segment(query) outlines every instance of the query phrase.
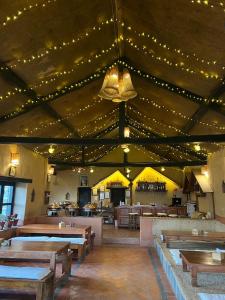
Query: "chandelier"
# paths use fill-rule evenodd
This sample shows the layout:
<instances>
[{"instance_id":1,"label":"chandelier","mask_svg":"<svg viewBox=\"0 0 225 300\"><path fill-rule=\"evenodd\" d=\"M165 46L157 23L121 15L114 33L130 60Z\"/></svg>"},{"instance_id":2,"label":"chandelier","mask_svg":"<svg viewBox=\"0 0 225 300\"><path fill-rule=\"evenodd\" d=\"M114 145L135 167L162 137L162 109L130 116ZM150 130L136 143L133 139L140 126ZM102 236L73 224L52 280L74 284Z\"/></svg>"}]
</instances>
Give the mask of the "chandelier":
<instances>
[{"instance_id":1,"label":"chandelier","mask_svg":"<svg viewBox=\"0 0 225 300\"><path fill-rule=\"evenodd\" d=\"M133 98L137 96L137 92L134 89L129 71L125 69L121 72L119 72L118 67L114 66L107 71L104 79L102 87L98 95L102 98L116 102L128 101L128 100Z\"/></svg>"}]
</instances>

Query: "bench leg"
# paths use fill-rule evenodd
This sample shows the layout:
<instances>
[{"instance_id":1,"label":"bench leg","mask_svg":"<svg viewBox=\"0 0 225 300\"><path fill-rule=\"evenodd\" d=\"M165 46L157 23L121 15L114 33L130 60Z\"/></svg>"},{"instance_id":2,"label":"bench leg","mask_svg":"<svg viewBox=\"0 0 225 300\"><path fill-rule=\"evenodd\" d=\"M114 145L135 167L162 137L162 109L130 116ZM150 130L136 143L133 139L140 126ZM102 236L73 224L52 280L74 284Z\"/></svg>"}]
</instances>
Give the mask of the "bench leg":
<instances>
[{"instance_id":1,"label":"bench leg","mask_svg":"<svg viewBox=\"0 0 225 300\"><path fill-rule=\"evenodd\" d=\"M69 277L71 274L72 257L72 253L68 253L68 254L63 255L62 264L62 271L65 275Z\"/></svg>"},{"instance_id":2,"label":"bench leg","mask_svg":"<svg viewBox=\"0 0 225 300\"><path fill-rule=\"evenodd\" d=\"M197 287L198 286L197 283L197 269L193 267L192 266L191 273L191 283L193 287Z\"/></svg>"},{"instance_id":3,"label":"bench leg","mask_svg":"<svg viewBox=\"0 0 225 300\"><path fill-rule=\"evenodd\" d=\"M183 258L182 260L183 272L187 272L188 271L187 266L188 265L184 262Z\"/></svg>"}]
</instances>

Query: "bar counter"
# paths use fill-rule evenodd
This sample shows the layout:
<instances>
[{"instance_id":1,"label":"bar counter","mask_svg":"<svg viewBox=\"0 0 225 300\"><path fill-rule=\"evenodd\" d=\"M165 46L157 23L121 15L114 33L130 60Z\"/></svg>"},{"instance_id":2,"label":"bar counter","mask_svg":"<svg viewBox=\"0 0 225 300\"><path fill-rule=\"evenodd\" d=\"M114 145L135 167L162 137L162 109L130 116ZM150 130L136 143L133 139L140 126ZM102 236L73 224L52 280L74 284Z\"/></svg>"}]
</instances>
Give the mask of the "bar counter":
<instances>
[{"instance_id":1,"label":"bar counter","mask_svg":"<svg viewBox=\"0 0 225 300\"><path fill-rule=\"evenodd\" d=\"M119 227L128 227L129 219L129 213L137 213L138 215L138 225L140 222L140 216L143 216L146 212L147 214L151 213L153 218L154 217L159 213L164 213L167 215L177 215L177 217L186 217L187 215L187 207L185 206L177 206L177 207L158 205L153 206L151 205L141 205L129 206L126 205L122 206L116 207L115 212L115 216L117 220L118 226Z\"/></svg>"}]
</instances>

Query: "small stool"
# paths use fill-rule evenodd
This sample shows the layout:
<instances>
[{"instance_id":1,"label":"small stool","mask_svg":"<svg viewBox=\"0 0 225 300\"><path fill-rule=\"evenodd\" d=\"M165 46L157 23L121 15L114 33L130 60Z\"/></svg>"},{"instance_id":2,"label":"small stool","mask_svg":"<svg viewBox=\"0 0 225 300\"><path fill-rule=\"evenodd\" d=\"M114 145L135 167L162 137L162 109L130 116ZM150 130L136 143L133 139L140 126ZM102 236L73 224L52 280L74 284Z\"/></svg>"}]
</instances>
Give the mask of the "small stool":
<instances>
[{"instance_id":1,"label":"small stool","mask_svg":"<svg viewBox=\"0 0 225 300\"><path fill-rule=\"evenodd\" d=\"M129 225L128 223L129 229L135 229L133 230L137 229L138 225L138 215L140 214L136 213L131 213L127 214L129 215Z\"/></svg>"}]
</instances>

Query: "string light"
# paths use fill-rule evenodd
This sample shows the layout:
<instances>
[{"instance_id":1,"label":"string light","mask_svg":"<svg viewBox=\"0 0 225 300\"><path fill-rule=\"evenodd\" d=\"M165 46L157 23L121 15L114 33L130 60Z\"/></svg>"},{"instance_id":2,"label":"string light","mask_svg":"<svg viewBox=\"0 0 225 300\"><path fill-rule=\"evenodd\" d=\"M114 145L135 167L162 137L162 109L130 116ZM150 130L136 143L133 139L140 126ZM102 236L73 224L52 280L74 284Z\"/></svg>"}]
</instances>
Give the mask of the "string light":
<instances>
[{"instance_id":1,"label":"string light","mask_svg":"<svg viewBox=\"0 0 225 300\"><path fill-rule=\"evenodd\" d=\"M2 117L6 120L12 118L24 111L28 107L33 106L38 103L47 101L51 101L65 94L74 90L82 87L86 85L92 81L97 79L101 77L105 73L109 66L105 66L100 70L96 72L92 75L84 79L72 84L65 86L59 90L58 90L43 97L37 97L37 99L28 99L25 103L18 107L12 112ZM199 104L200 103L208 104L213 103L225 105L224 101L221 99L213 99L209 100L200 96L194 94L184 89L180 88L168 83L166 83L162 80L159 79L152 75L147 74L131 66L127 63L121 60L115 62L110 66L117 64L121 65L127 68L132 72L143 78L147 78L149 80L154 84L169 91L177 94L181 96L189 99Z\"/></svg>"},{"instance_id":2,"label":"string light","mask_svg":"<svg viewBox=\"0 0 225 300\"><path fill-rule=\"evenodd\" d=\"M204 6L207 8L212 8L210 9L218 8L222 9L223 12L225 12L225 8L224 10L225 4L221 0L217 1L203 0L191 0L189 1L193 4L196 4Z\"/></svg>"},{"instance_id":3,"label":"string light","mask_svg":"<svg viewBox=\"0 0 225 300\"><path fill-rule=\"evenodd\" d=\"M91 103L85 106L78 109L74 112L69 112L71 113L66 114L62 117L57 119L54 121L47 122L40 124L40 126L30 129L29 128L25 128L24 131L26 135L31 135L35 133L37 133L44 129L52 127L57 125L63 121L68 120L74 119L82 113L92 108L96 108L97 105L102 102L102 99L100 98L96 98L98 99L93 98Z\"/></svg>"},{"instance_id":4,"label":"string light","mask_svg":"<svg viewBox=\"0 0 225 300\"><path fill-rule=\"evenodd\" d=\"M201 70L195 69L195 70L191 67L187 65L186 65L184 61L177 62L173 62L167 58L159 55L155 54L155 51L152 49L148 49L147 46L141 45L143 46L140 46L133 42L131 38L126 38L125 40L128 44L131 47L140 52L140 51L149 57L150 57L155 60L165 64L171 67L179 68L181 70L191 74L197 74L205 78L210 79L214 79L218 80L223 81L223 80L222 76L220 79L217 73L210 71L212 72Z\"/></svg>"},{"instance_id":5,"label":"string light","mask_svg":"<svg viewBox=\"0 0 225 300\"><path fill-rule=\"evenodd\" d=\"M11 16L7 16L4 21L3 21L1 25L4 27L5 27L11 23L18 21L24 14L29 12L33 10L33 9L40 8L45 8L47 5L55 3L58 0L48 0L43 3L37 3L31 4L27 6L20 9L12 15Z\"/></svg>"},{"instance_id":6,"label":"string light","mask_svg":"<svg viewBox=\"0 0 225 300\"><path fill-rule=\"evenodd\" d=\"M79 61L74 64L74 67L67 70L59 71L55 72L54 76L53 76L46 80L41 80L41 81L34 84L30 84L28 89L24 89L18 88L16 87L8 91L3 95L0 96L0 102L5 101L11 97L16 95L17 94L23 94L34 89L41 87L44 85L48 85L54 82L59 78L63 76L69 75L75 72L78 67L82 65L89 64L95 60L99 59L100 58L104 55L108 55L115 48L115 44L113 43L109 48L105 48L103 49L99 52L95 54L91 54L90 56ZM114 59L117 57L112 55L112 59Z\"/></svg>"},{"instance_id":7,"label":"string light","mask_svg":"<svg viewBox=\"0 0 225 300\"><path fill-rule=\"evenodd\" d=\"M15 63L8 66L12 69L16 68L19 64L29 64L34 62L37 60L44 58L44 57L56 52L56 51L60 51L68 47L77 45L77 43L83 41L81 40L89 39L90 35L94 32L97 32L102 31L105 26L113 23L113 18L106 20L92 27L87 29L83 32L77 37L74 37L69 40L65 41L61 41L61 42L57 44L56 42L49 42L46 48L41 47L40 51L39 49L36 54L32 54L28 57L24 57L17 59ZM2 66L1 70L7 69L7 65L6 67ZM58 1L56 0L51 0L54 1Z\"/></svg>"},{"instance_id":8,"label":"string light","mask_svg":"<svg viewBox=\"0 0 225 300\"><path fill-rule=\"evenodd\" d=\"M132 35L136 35L136 37L143 39L148 40L154 44L155 44L164 50L166 50L170 52L175 52L175 53L183 58L188 59L193 59L199 63L209 66L210 65L214 66L218 64L218 63L215 59L201 58L195 53L188 53L183 50L179 47L178 49L176 48L174 48L166 42L165 41L161 41L157 35L153 35L149 33L143 32L145 31L139 32L133 27L132 28L130 24L128 27L127 25L127 32L132 31ZM121 22L122 26L125 26L125 24Z\"/></svg>"},{"instance_id":9,"label":"string light","mask_svg":"<svg viewBox=\"0 0 225 300\"><path fill-rule=\"evenodd\" d=\"M164 172L165 170L165 168L163 167L161 167L161 171Z\"/></svg>"},{"instance_id":10,"label":"string light","mask_svg":"<svg viewBox=\"0 0 225 300\"><path fill-rule=\"evenodd\" d=\"M139 97L139 101L140 100L146 103L150 104L156 108L160 110L163 109L167 112L171 113L174 115L183 119L193 121L193 118L187 116L180 112L178 112L174 109L171 109L166 107L162 104L159 104L154 101L155 100L150 100L149 98L145 97ZM198 120L195 120L196 123L201 125L214 128L218 130L224 131L225 130L225 126L217 126L217 125L213 123L209 123Z\"/></svg>"}]
</instances>

